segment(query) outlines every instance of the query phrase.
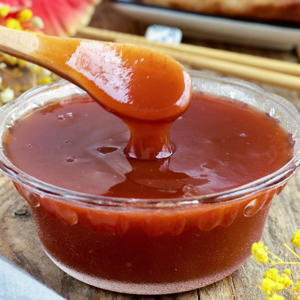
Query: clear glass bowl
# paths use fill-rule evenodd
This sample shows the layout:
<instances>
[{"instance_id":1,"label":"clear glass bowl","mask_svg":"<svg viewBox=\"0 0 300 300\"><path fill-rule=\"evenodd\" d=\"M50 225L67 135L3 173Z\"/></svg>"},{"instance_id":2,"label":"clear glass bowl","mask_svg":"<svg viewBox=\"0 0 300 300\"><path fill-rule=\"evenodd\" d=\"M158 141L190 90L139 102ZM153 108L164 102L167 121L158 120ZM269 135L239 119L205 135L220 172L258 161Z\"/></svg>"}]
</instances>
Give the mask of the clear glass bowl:
<instances>
[{"instance_id":1,"label":"clear glass bowl","mask_svg":"<svg viewBox=\"0 0 300 300\"><path fill-rule=\"evenodd\" d=\"M50 185L26 174L14 166L6 156L2 144L0 150L0 170L11 178L19 192L28 201L39 239L46 253L61 269L77 279L100 288L120 292L136 294L162 294L182 292L208 285L225 277L241 267L251 253L251 245L260 239L273 196L280 192L299 167L300 149L300 117L293 105L283 98L265 92L257 86L238 80L217 77L201 72L191 72L194 90L206 92L239 100L252 105L278 119L283 127L291 134L295 142L293 159L276 172L246 185L220 193L180 199L124 199L103 197L80 193ZM50 102L86 94L81 89L65 81L54 84L40 86L25 93L15 102L5 105L0 111L0 134L2 143L4 134L23 115Z\"/></svg>"}]
</instances>

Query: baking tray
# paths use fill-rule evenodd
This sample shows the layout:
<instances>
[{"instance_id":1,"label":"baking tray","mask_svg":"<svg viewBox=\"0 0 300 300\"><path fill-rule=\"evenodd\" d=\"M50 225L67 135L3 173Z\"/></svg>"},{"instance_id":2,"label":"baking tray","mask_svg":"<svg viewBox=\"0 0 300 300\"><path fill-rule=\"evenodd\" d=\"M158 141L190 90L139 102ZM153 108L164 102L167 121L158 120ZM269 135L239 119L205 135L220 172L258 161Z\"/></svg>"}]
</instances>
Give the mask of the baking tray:
<instances>
[{"instance_id":1,"label":"baking tray","mask_svg":"<svg viewBox=\"0 0 300 300\"><path fill-rule=\"evenodd\" d=\"M279 23L275 24L257 22L218 17L183 11L140 4L138 0L111 0L110 2L114 9L121 13L150 25L155 24L177 27L182 30L184 36L193 37L204 39L245 45L250 46L259 47L282 50L291 50L300 44L300 25Z\"/></svg>"}]
</instances>

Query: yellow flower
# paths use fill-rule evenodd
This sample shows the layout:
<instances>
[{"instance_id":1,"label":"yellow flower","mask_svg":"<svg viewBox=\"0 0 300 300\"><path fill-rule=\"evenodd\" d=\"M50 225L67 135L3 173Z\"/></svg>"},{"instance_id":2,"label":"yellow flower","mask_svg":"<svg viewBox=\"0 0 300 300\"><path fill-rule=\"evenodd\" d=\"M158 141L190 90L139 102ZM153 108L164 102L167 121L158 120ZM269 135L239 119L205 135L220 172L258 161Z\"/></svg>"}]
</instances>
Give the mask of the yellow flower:
<instances>
[{"instance_id":1,"label":"yellow flower","mask_svg":"<svg viewBox=\"0 0 300 300\"><path fill-rule=\"evenodd\" d=\"M17 83L10 87L2 84L2 79L0 75L0 107L4 104L11 101L15 98L15 93L17 95L39 84L51 83L56 77L49 71L39 66L6 54L0 52L0 69L5 69L9 64L10 77L15 78ZM0 2L0 19L3 23L2 25L12 29L28 31L37 34L43 34L41 30L45 26L41 18L37 16L33 16L32 10L26 7L12 7L9 5L2 3ZM23 77L23 73L28 71L30 72L31 80L25 85L22 80L18 82L20 77Z\"/></svg>"},{"instance_id":2,"label":"yellow flower","mask_svg":"<svg viewBox=\"0 0 300 300\"><path fill-rule=\"evenodd\" d=\"M285 300L285 298L284 297L279 295L277 293L273 295L272 296L267 298L267 300Z\"/></svg>"},{"instance_id":3,"label":"yellow flower","mask_svg":"<svg viewBox=\"0 0 300 300\"><path fill-rule=\"evenodd\" d=\"M277 281L279 276L278 274L278 270L276 268L272 268L268 270L267 270L264 275L264 278L268 278L274 281Z\"/></svg>"},{"instance_id":4,"label":"yellow flower","mask_svg":"<svg viewBox=\"0 0 300 300\"><path fill-rule=\"evenodd\" d=\"M290 277L285 274L281 274L283 275L280 275L277 282L276 283L277 291L279 291L287 288L293 284L293 282Z\"/></svg>"},{"instance_id":5,"label":"yellow flower","mask_svg":"<svg viewBox=\"0 0 300 300\"><path fill-rule=\"evenodd\" d=\"M260 243L254 243L252 246L252 254L257 261L261 263L267 263L269 259L268 257L267 248L268 247L264 247L263 242L258 242Z\"/></svg>"},{"instance_id":6,"label":"yellow flower","mask_svg":"<svg viewBox=\"0 0 300 300\"><path fill-rule=\"evenodd\" d=\"M300 230L297 230L294 234L291 240L292 244L296 247L300 247Z\"/></svg>"},{"instance_id":7,"label":"yellow flower","mask_svg":"<svg viewBox=\"0 0 300 300\"><path fill-rule=\"evenodd\" d=\"M297 283L295 285L296 291L299 292L300 292L300 279L298 279Z\"/></svg>"},{"instance_id":8,"label":"yellow flower","mask_svg":"<svg viewBox=\"0 0 300 300\"><path fill-rule=\"evenodd\" d=\"M284 269L284 273L287 275L291 275L291 270L289 269Z\"/></svg>"},{"instance_id":9,"label":"yellow flower","mask_svg":"<svg viewBox=\"0 0 300 300\"><path fill-rule=\"evenodd\" d=\"M268 296L267 300L283 300L285 299L283 295L285 293L290 293L293 300L300 300L300 277L297 281L293 281L292 273L290 269L286 268L282 274L278 274L278 270L275 268L271 268L264 273L264 278L261 283L261 290ZM300 265L300 256L286 244L284 242L284 247L298 259L297 261L286 262L278 257L268 250L268 248L264 246L262 242L252 244L252 252L253 256L258 262L263 263L267 263L273 266L286 264L287 265ZM292 244L296 247L300 247L300 228L294 234L291 240Z\"/></svg>"},{"instance_id":10,"label":"yellow flower","mask_svg":"<svg viewBox=\"0 0 300 300\"><path fill-rule=\"evenodd\" d=\"M261 287L263 291L266 295L270 295L272 293L276 290L276 286L274 281L269 278L266 278L262 280Z\"/></svg>"},{"instance_id":11,"label":"yellow flower","mask_svg":"<svg viewBox=\"0 0 300 300\"><path fill-rule=\"evenodd\" d=\"M0 2L1 7L0 5L0 17L5 18L9 13L10 9L9 5L2 4L2 6Z\"/></svg>"},{"instance_id":12,"label":"yellow flower","mask_svg":"<svg viewBox=\"0 0 300 300\"><path fill-rule=\"evenodd\" d=\"M1 61L2 61L8 64L13 65L17 64L18 60L17 58L6 54L2 54L1 52Z\"/></svg>"},{"instance_id":13,"label":"yellow flower","mask_svg":"<svg viewBox=\"0 0 300 300\"><path fill-rule=\"evenodd\" d=\"M32 11L29 9L25 9L23 10L18 14L18 18L20 21L21 22L26 22L30 20L31 20L31 19L33 15Z\"/></svg>"},{"instance_id":14,"label":"yellow flower","mask_svg":"<svg viewBox=\"0 0 300 300\"><path fill-rule=\"evenodd\" d=\"M293 282L289 276L285 273L284 273L280 275L279 276L278 271L275 267L271 269L267 270L264 276L264 278L261 284L261 287L264 293L270 296L271 294L276 293L285 289L292 285ZM287 273L289 273L288 270Z\"/></svg>"},{"instance_id":15,"label":"yellow flower","mask_svg":"<svg viewBox=\"0 0 300 300\"><path fill-rule=\"evenodd\" d=\"M39 80L38 81L39 86L41 84L51 83L52 81L51 77L49 76L47 76Z\"/></svg>"},{"instance_id":16,"label":"yellow flower","mask_svg":"<svg viewBox=\"0 0 300 300\"><path fill-rule=\"evenodd\" d=\"M21 30L23 29L20 23L20 21L12 18L9 18L6 22L6 26L9 28L14 29Z\"/></svg>"},{"instance_id":17,"label":"yellow flower","mask_svg":"<svg viewBox=\"0 0 300 300\"><path fill-rule=\"evenodd\" d=\"M24 68L26 65L26 61L19 59L18 60L18 64L20 68Z\"/></svg>"}]
</instances>

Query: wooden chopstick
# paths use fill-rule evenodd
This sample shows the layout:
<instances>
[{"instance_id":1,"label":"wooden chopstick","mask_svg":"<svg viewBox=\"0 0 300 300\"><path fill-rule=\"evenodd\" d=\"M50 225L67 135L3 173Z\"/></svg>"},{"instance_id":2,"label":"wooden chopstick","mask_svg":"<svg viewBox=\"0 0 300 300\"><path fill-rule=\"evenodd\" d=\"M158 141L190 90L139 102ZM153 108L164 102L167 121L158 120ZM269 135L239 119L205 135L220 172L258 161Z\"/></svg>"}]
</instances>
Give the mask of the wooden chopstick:
<instances>
[{"instance_id":1,"label":"wooden chopstick","mask_svg":"<svg viewBox=\"0 0 300 300\"><path fill-rule=\"evenodd\" d=\"M300 45L297 45L296 47L296 51L299 61L300 59Z\"/></svg>"},{"instance_id":2,"label":"wooden chopstick","mask_svg":"<svg viewBox=\"0 0 300 300\"><path fill-rule=\"evenodd\" d=\"M209 57L238 63L271 70L275 71L289 74L294 75L300 75L300 66L295 63L280 61L273 59L258 57L251 55L237 53L223 50L215 49L199 46L184 44L175 45L171 44L150 41L143 37L139 36L121 33L113 31L106 30L90 27L83 27L78 30L78 34L91 38L107 40L115 42L125 41L130 41L133 43L142 43L149 46L154 45L165 48L173 50L179 50L181 51Z\"/></svg>"},{"instance_id":3,"label":"wooden chopstick","mask_svg":"<svg viewBox=\"0 0 300 300\"><path fill-rule=\"evenodd\" d=\"M165 53L182 62L198 68L203 68L228 74L246 79L258 81L291 89L300 90L300 65L295 63L280 61L273 59L252 56L252 55L243 54L197 46L184 44L175 45L164 43L150 41L143 37L89 27L82 27L77 32L79 36L90 38L121 43L129 43L148 47Z\"/></svg>"}]
</instances>

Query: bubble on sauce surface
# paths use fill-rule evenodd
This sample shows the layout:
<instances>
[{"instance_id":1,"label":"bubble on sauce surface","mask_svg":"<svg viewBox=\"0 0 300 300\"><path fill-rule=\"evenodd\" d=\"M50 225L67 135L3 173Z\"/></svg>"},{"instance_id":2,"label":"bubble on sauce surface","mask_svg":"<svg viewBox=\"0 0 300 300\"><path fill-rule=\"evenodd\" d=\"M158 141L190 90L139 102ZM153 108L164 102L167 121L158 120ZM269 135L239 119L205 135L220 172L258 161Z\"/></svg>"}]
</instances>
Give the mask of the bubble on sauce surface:
<instances>
[{"instance_id":1,"label":"bubble on sauce surface","mask_svg":"<svg viewBox=\"0 0 300 300\"><path fill-rule=\"evenodd\" d=\"M62 114L57 116L57 119L61 121L65 120L67 118L73 118L74 116L75 115L71 112L66 112L68 113Z\"/></svg>"},{"instance_id":2,"label":"bubble on sauce surface","mask_svg":"<svg viewBox=\"0 0 300 300\"><path fill-rule=\"evenodd\" d=\"M66 159L67 160L65 161L70 163L71 162L75 162L76 159L72 157L70 157Z\"/></svg>"},{"instance_id":3,"label":"bubble on sauce surface","mask_svg":"<svg viewBox=\"0 0 300 300\"><path fill-rule=\"evenodd\" d=\"M116 147L108 146L102 146L104 147L99 147L98 146L97 151L103 154L107 154L118 150L120 148Z\"/></svg>"}]
</instances>

